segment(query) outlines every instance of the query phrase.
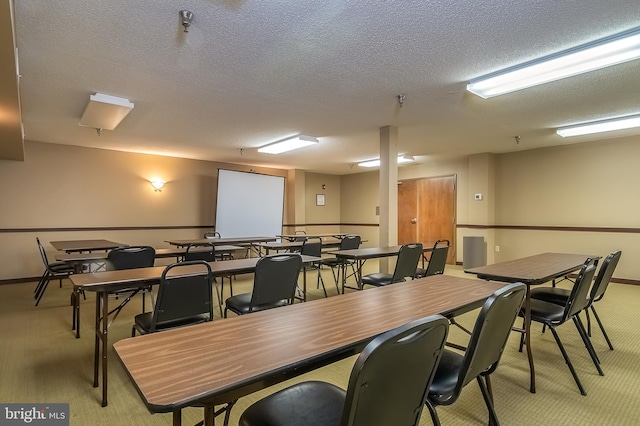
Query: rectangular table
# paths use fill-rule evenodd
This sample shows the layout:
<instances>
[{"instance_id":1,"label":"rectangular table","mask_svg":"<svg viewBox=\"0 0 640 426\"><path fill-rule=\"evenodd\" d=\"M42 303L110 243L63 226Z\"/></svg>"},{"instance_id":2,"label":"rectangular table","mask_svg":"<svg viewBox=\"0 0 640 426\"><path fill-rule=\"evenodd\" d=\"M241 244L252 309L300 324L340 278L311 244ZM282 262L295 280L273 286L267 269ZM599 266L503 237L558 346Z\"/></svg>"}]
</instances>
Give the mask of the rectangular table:
<instances>
[{"instance_id":1,"label":"rectangular table","mask_svg":"<svg viewBox=\"0 0 640 426\"><path fill-rule=\"evenodd\" d=\"M501 284L471 279L441 275L332 297L189 327L121 340L113 347L150 412L173 412L174 425L181 425L180 410L188 406L205 406L205 425L213 425L213 412L215 405L232 402L245 395L360 352L375 336L414 320L438 313L448 316L454 316L479 307Z\"/></svg>"},{"instance_id":2,"label":"rectangular table","mask_svg":"<svg viewBox=\"0 0 640 426\"><path fill-rule=\"evenodd\" d=\"M100 354L102 363L102 407L107 406L107 358L109 317L108 294L120 290L137 286L147 286L152 282L159 282L165 266L120 270L72 275L70 279L76 292L80 290L96 292L95 331L94 364L94 378L93 387L99 387L99 380ZM260 258L239 259L209 262L213 276L217 277L254 272L256 265ZM320 258L309 256L302 256L303 263L317 262ZM304 293L306 299L306 275L303 279L304 285ZM189 273L183 269L179 273ZM201 272L201 269L193 269ZM79 323L75 325L79 328Z\"/></svg>"},{"instance_id":3,"label":"rectangular table","mask_svg":"<svg viewBox=\"0 0 640 426\"><path fill-rule=\"evenodd\" d=\"M276 235L276 237L286 240L291 241L297 241L302 238L325 238L330 237L335 238L339 240L350 234L342 233L326 233L322 234L286 234Z\"/></svg>"},{"instance_id":4,"label":"rectangular table","mask_svg":"<svg viewBox=\"0 0 640 426\"><path fill-rule=\"evenodd\" d=\"M256 244L261 253L264 249L265 255L269 255L271 251L279 252L280 251L290 251L293 249L300 249L304 242L302 241L284 241L282 242L265 242ZM341 242L342 241L334 239L330 241L322 240L322 248L335 248L340 246Z\"/></svg>"},{"instance_id":5,"label":"rectangular table","mask_svg":"<svg viewBox=\"0 0 640 426\"><path fill-rule=\"evenodd\" d=\"M89 263L99 261L103 261L107 259L108 252L75 252L71 253L63 252L59 252L54 255L55 260L71 263ZM155 258L165 258L176 257L177 260L185 254L187 248L181 247L176 247L174 248L166 248L156 249L155 254ZM228 245L223 245L219 246L216 246L216 253L229 253L233 251L244 249L240 246ZM201 247L203 248L195 248L190 251L194 252L202 251L200 252L208 251L207 248Z\"/></svg>"},{"instance_id":6,"label":"rectangular table","mask_svg":"<svg viewBox=\"0 0 640 426\"><path fill-rule=\"evenodd\" d=\"M247 237L225 238L206 238L198 239L176 240L165 240L168 244L180 247L185 247L189 245L201 245L214 244L215 246L222 245L234 245L247 244L251 245L258 243L272 241L276 241L276 237L263 237L259 236L257 237Z\"/></svg>"},{"instance_id":7,"label":"rectangular table","mask_svg":"<svg viewBox=\"0 0 640 426\"><path fill-rule=\"evenodd\" d=\"M567 275L581 268L588 258L599 258L599 256L591 256L579 254L551 253L544 253L536 255L504 262L469 269L464 272L476 275L481 279L511 283L520 282L526 284L526 293L524 305L525 314L524 323L525 342L530 369L530 392L535 394L535 372L530 340L531 315L530 308L530 286L539 285Z\"/></svg>"},{"instance_id":8,"label":"rectangular table","mask_svg":"<svg viewBox=\"0 0 640 426\"><path fill-rule=\"evenodd\" d=\"M357 282L357 290L362 290L362 268L367 259L390 257L398 255L399 251L402 246L398 245L398 246L379 247L369 248L364 248L330 251L326 254L330 254L341 260L346 260L355 261L357 265L356 270L357 274L356 278ZM429 252L434 248L430 246L423 246L423 252ZM343 271L343 292L344 292L346 277L344 268ZM346 269L346 264L342 266Z\"/></svg>"},{"instance_id":9,"label":"rectangular table","mask_svg":"<svg viewBox=\"0 0 640 426\"><path fill-rule=\"evenodd\" d=\"M128 245L103 239L93 239L91 240L79 240L57 241L51 241L50 244L57 250L64 251L68 253L78 252L103 251L126 246Z\"/></svg>"}]
</instances>

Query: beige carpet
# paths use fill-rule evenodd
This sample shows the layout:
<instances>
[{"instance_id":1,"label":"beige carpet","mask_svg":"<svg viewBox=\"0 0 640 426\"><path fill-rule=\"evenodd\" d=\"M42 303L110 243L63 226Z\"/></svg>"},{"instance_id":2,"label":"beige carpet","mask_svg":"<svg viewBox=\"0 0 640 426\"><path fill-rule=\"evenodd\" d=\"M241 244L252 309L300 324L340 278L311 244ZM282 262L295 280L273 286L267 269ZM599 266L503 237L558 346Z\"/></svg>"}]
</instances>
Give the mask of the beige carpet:
<instances>
[{"instance_id":1,"label":"beige carpet","mask_svg":"<svg viewBox=\"0 0 640 426\"><path fill-rule=\"evenodd\" d=\"M540 325L534 325L532 339L537 375L537 394L528 393L528 366L525 354L517 351L518 334L513 333L493 381L497 413L503 425L636 425L640 416L640 343L638 337L640 317L637 313L640 286L612 284L603 300L596 305L616 350L610 352L596 325L593 340L606 375L599 377L573 325L568 323L559 328L560 335L589 396L581 396L550 333L541 334ZM94 297L90 293L82 304L82 337L76 340L70 329L71 311L69 304L70 283L63 281L63 288L52 282L39 307L33 307L32 293L35 283L0 286L0 402L70 402L71 425L171 425L171 414L149 414L113 352L110 353L109 386L109 407L100 408L100 389L92 387ZM488 418L477 384L473 381L464 390L460 399L453 406L437 408L443 425L485 424ZM354 357L299 377L296 381L312 379L325 380L345 387ZM110 343L129 336L133 317L141 308L139 297L125 309L110 330ZM241 399L234 409L231 424L237 424L238 416L251 402L290 383L288 382ZM184 409L183 425L194 424L202 418L201 409ZM245 276L233 285L236 292L246 291L251 285L251 276ZM466 336L452 327L450 340L464 344ZM330 273L327 269L323 274L331 295L337 294ZM476 312L463 316L459 321L471 328ZM447 274L466 276L458 267L448 267ZM430 417L425 409L421 425L431 425ZM310 282L315 282L313 272L308 272ZM320 297L320 292L313 289L313 297ZM375 269L375 262L367 266ZM329 328L332 324L318 324Z\"/></svg>"}]
</instances>

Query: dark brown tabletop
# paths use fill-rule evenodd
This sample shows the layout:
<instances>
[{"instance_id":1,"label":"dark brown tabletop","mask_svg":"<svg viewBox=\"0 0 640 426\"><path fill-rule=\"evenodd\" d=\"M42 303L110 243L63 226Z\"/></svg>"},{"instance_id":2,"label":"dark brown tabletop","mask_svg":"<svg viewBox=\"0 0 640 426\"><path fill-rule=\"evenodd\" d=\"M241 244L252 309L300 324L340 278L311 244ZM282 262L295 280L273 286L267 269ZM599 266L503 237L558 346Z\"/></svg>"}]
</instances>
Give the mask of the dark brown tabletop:
<instances>
[{"instance_id":1,"label":"dark brown tabletop","mask_svg":"<svg viewBox=\"0 0 640 426\"><path fill-rule=\"evenodd\" d=\"M536 255L527 257L469 269L464 272L477 275L478 278L497 281L508 282L522 282L526 284L535 285L544 283L563 276L579 269L584 263L587 258L597 258L600 256L592 256L580 254L552 253L543 253Z\"/></svg>"},{"instance_id":2,"label":"dark brown tabletop","mask_svg":"<svg viewBox=\"0 0 640 426\"><path fill-rule=\"evenodd\" d=\"M201 245L212 244L217 245L252 244L271 241L276 241L276 237L263 237L260 236L256 237L248 237L226 238L208 238L198 239L176 240L165 240L168 244L180 247L191 245Z\"/></svg>"},{"instance_id":3,"label":"dark brown tabletop","mask_svg":"<svg viewBox=\"0 0 640 426\"><path fill-rule=\"evenodd\" d=\"M57 250L64 251L68 253L85 251L104 250L109 250L115 248L127 246L128 245L103 239L94 239L92 240L80 240L58 241L51 241L50 244Z\"/></svg>"},{"instance_id":4,"label":"dark brown tabletop","mask_svg":"<svg viewBox=\"0 0 640 426\"><path fill-rule=\"evenodd\" d=\"M358 352L375 336L413 320L439 313L452 316L481 306L485 299L503 285L497 283L440 275L374 289L332 297L189 327L122 340L114 344L115 350L148 409L153 412L179 411L182 407L201 404L212 404L228 401Z\"/></svg>"},{"instance_id":5,"label":"dark brown tabletop","mask_svg":"<svg viewBox=\"0 0 640 426\"><path fill-rule=\"evenodd\" d=\"M107 257L108 253L103 251L97 252L76 253L57 252L54 257L57 261L72 262L87 262L105 260ZM155 256L157 258L179 257L185 254L186 248L182 247L175 247L173 248L168 248L156 249ZM226 253L237 250L242 250L243 246L224 245L215 247L216 253ZM198 247L191 250L193 252L202 252L207 251L207 247Z\"/></svg>"}]
</instances>

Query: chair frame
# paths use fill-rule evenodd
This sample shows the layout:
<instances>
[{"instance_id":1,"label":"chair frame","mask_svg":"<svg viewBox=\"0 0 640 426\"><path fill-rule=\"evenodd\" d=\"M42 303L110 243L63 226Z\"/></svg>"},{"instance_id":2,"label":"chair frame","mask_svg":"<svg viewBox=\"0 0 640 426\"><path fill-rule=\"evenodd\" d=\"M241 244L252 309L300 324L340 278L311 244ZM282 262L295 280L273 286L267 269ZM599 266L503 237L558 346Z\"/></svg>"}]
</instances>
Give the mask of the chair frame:
<instances>
[{"instance_id":1,"label":"chair frame","mask_svg":"<svg viewBox=\"0 0 640 426\"><path fill-rule=\"evenodd\" d=\"M254 276L254 283L248 310L249 313L261 310L256 308L276 303L275 299L266 303L260 303L264 292L274 291L281 292L283 297L276 300L280 301L285 300L287 305L293 303L297 286L297 278L302 267L302 259L300 254L296 253L281 253L263 257L258 260L256 264ZM269 279L268 273L272 272L271 268L282 267L281 262L291 262L296 265L295 274L291 277L293 281L290 291L288 287L289 283L287 279L278 281L276 289ZM231 308L225 303L224 315L225 319L229 310L238 315L244 314ZM285 281L283 284L279 281ZM287 294L283 294L286 290Z\"/></svg>"},{"instance_id":2,"label":"chair frame","mask_svg":"<svg viewBox=\"0 0 640 426\"><path fill-rule=\"evenodd\" d=\"M167 314L164 308L166 300L176 300L171 297L174 286L178 286L183 288L191 282L204 277L207 282L208 291L206 292L208 299L203 303L208 306L208 312L196 312L199 314L205 313L209 315L208 321L212 321L214 317L213 314L212 285L213 278L210 265L206 261L200 260L194 260L170 264L165 269L162 273L151 322L151 326L149 330L142 330L135 321L132 330L132 337L135 337L136 330L141 334L147 334L177 328L185 325L180 326L156 329L157 325L165 322L179 319L179 317L175 317L167 319L164 318ZM191 272L186 275L173 275L168 277L169 272L178 269L198 265L203 266L203 270L200 274ZM197 314L196 313L188 313L189 317Z\"/></svg>"},{"instance_id":3,"label":"chair frame","mask_svg":"<svg viewBox=\"0 0 640 426\"><path fill-rule=\"evenodd\" d=\"M405 277L410 277L413 279L417 265L423 252L423 247L421 243L411 243L402 245L398 252L397 261L393 273L390 277L390 282L379 285L371 283L365 283L366 277L374 274L365 275L362 280L362 286L369 285L377 287L405 281ZM415 259L410 258L407 256L415 255ZM414 249L417 253L413 253Z\"/></svg>"},{"instance_id":4,"label":"chair frame","mask_svg":"<svg viewBox=\"0 0 640 426\"><path fill-rule=\"evenodd\" d=\"M422 255L422 266L416 270L416 278L421 278L436 275L444 274L448 252L450 245L450 240L442 239L435 242L428 259L424 253ZM427 262L427 266L425 269L425 260Z\"/></svg>"},{"instance_id":5,"label":"chair frame","mask_svg":"<svg viewBox=\"0 0 640 426\"><path fill-rule=\"evenodd\" d=\"M52 264L50 264L45 250L37 236L36 238L38 247L45 269L39 281L34 290L35 306L38 306L51 280L55 278L60 280L60 289L62 286L62 279L68 278L74 271L73 266L68 266L68 268L64 268L64 272L56 271L52 271Z\"/></svg>"},{"instance_id":6,"label":"chair frame","mask_svg":"<svg viewBox=\"0 0 640 426\"><path fill-rule=\"evenodd\" d=\"M464 354L460 368L457 372L457 381L452 393L445 395L435 395L430 391L426 403L432 418L434 425L439 426L440 422L435 407L439 405L451 405L458 399L464 387L475 378L478 384L488 411L490 425L500 425L495 409L491 387L490 376L497 368L513 325L521 308L526 292L526 286L521 283L513 283L505 286L498 290L486 300L477 317L468 346ZM434 382L438 376L437 370ZM504 319L513 319L509 322Z\"/></svg>"}]
</instances>

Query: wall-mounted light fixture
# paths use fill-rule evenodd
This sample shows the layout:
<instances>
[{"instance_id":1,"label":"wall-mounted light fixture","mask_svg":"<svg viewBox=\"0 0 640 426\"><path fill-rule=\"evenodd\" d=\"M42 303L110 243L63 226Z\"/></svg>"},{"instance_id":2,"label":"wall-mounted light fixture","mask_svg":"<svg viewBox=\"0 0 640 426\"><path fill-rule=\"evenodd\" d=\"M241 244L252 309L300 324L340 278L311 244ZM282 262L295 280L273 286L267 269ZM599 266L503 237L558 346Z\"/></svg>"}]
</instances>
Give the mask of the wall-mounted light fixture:
<instances>
[{"instance_id":1,"label":"wall-mounted light fixture","mask_svg":"<svg viewBox=\"0 0 640 426\"><path fill-rule=\"evenodd\" d=\"M127 99L103 94L100 92L90 96L89 102L78 124L81 126L95 128L99 135L102 130L113 130L128 114L133 109L134 104Z\"/></svg>"},{"instance_id":2,"label":"wall-mounted light fixture","mask_svg":"<svg viewBox=\"0 0 640 426\"><path fill-rule=\"evenodd\" d=\"M163 180L158 178L153 178L149 180L149 181L154 190L161 193L162 189L166 183L167 182Z\"/></svg>"},{"instance_id":3,"label":"wall-mounted light fixture","mask_svg":"<svg viewBox=\"0 0 640 426\"><path fill-rule=\"evenodd\" d=\"M631 128L640 127L640 114L632 115L596 121L584 123L561 127L557 129L557 134L563 137L579 136L584 135L618 130L622 130Z\"/></svg>"},{"instance_id":4,"label":"wall-mounted light fixture","mask_svg":"<svg viewBox=\"0 0 640 426\"><path fill-rule=\"evenodd\" d=\"M319 143L318 139L313 137L302 135L289 138L272 143L266 145L259 148L258 152L273 154L277 154L293 150L307 146Z\"/></svg>"},{"instance_id":5,"label":"wall-mounted light fixture","mask_svg":"<svg viewBox=\"0 0 640 426\"><path fill-rule=\"evenodd\" d=\"M358 163L358 166L363 167L376 167L380 166L380 159L373 159L375 160L370 160ZM400 164L404 164L409 163L415 161L413 156L407 155L399 155L397 159L397 163Z\"/></svg>"},{"instance_id":6,"label":"wall-mounted light fixture","mask_svg":"<svg viewBox=\"0 0 640 426\"><path fill-rule=\"evenodd\" d=\"M488 98L580 74L633 60L640 58L640 27L540 58L536 59L495 72L473 80L467 86L467 90L483 98Z\"/></svg>"}]
</instances>

